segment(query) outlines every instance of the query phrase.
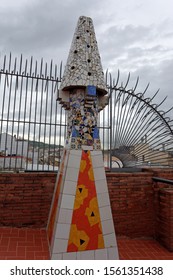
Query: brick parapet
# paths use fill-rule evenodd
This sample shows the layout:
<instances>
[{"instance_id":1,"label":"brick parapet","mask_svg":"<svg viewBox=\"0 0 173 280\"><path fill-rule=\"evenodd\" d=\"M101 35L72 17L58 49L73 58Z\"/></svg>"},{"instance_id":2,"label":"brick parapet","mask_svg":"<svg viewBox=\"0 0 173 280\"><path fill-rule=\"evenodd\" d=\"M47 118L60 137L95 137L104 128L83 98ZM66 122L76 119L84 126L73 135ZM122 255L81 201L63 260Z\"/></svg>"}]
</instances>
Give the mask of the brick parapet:
<instances>
[{"instance_id":1,"label":"brick parapet","mask_svg":"<svg viewBox=\"0 0 173 280\"><path fill-rule=\"evenodd\" d=\"M162 244L168 249L171 251L173 251L173 187L169 187L164 189L163 188L159 190L158 203L158 209L156 222L157 226L156 235L157 240Z\"/></svg>"},{"instance_id":2,"label":"brick parapet","mask_svg":"<svg viewBox=\"0 0 173 280\"><path fill-rule=\"evenodd\" d=\"M0 226L28 227L39 228L46 227L48 215L54 187L55 182L56 174L50 173L5 173L1 173L0 176Z\"/></svg>"},{"instance_id":3,"label":"brick parapet","mask_svg":"<svg viewBox=\"0 0 173 280\"><path fill-rule=\"evenodd\" d=\"M154 193L152 185L152 178L150 173L138 172L140 173L111 173L107 174L107 178L109 189L110 198L112 209L115 227L117 235L123 235L134 238L139 237L150 237L154 235L154 209L153 205Z\"/></svg>"},{"instance_id":4,"label":"brick parapet","mask_svg":"<svg viewBox=\"0 0 173 280\"><path fill-rule=\"evenodd\" d=\"M168 249L168 250L173 251L173 187L171 184L167 184L159 182L153 182L154 196L155 219L155 238L164 246ZM164 179L173 180L173 170L164 168L165 169L153 169L153 177L163 178Z\"/></svg>"},{"instance_id":5,"label":"brick parapet","mask_svg":"<svg viewBox=\"0 0 173 280\"><path fill-rule=\"evenodd\" d=\"M173 174L172 170L160 169L146 169L142 172L130 173L106 173L114 222L117 235L122 236L127 236L132 238L143 237L155 237L167 247L172 248L172 242L169 237L172 236L173 206L173 200L172 189L170 185L153 182L152 177L160 177L168 179L173 179ZM35 172L31 173L0 173L0 226L28 227L37 228L45 228L46 226L54 188L56 177L56 173L41 172ZM164 227L165 223L167 224L164 235L161 231ZM166 212L165 220L162 218ZM169 240L168 244L163 240ZM172 211L170 216L170 211ZM168 234L166 238L166 233Z\"/></svg>"}]
</instances>

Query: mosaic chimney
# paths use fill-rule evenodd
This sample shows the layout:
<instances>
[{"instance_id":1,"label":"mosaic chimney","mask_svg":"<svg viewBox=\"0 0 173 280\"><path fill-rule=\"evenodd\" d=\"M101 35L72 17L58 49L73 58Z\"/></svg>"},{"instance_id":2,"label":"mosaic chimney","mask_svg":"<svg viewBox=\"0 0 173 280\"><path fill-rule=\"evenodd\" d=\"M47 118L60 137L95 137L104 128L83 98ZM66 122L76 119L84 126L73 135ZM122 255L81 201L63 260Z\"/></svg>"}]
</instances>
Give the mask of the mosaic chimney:
<instances>
[{"instance_id":1,"label":"mosaic chimney","mask_svg":"<svg viewBox=\"0 0 173 280\"><path fill-rule=\"evenodd\" d=\"M51 258L54 259L118 259L118 252L114 227L105 172L100 140L98 125L98 112L105 107L108 101L107 90L104 81L104 76L99 53L92 20L88 17L81 16L78 21L63 76L59 92L58 100L68 112L68 126L67 137L61 164L59 169L47 227Z\"/></svg>"}]
</instances>

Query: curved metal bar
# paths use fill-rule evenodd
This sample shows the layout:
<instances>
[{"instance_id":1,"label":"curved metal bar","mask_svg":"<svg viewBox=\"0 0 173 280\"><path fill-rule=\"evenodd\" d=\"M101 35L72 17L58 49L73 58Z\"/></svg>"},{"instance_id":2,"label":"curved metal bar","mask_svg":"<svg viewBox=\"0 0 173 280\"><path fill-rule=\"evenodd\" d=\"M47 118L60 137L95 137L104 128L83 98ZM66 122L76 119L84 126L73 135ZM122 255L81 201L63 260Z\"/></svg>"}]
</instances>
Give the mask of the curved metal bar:
<instances>
[{"instance_id":1,"label":"curved metal bar","mask_svg":"<svg viewBox=\"0 0 173 280\"><path fill-rule=\"evenodd\" d=\"M170 118L166 114L171 111L173 107L165 112L157 109L166 101L166 97L158 104L153 104L152 102L155 97L158 94L159 88L156 92L151 98L145 98L144 96L149 86L149 82L147 85L143 93L135 93L134 89L127 90L127 86L129 82L130 74L124 87L122 84L113 88L118 94L115 100L114 104L118 104L118 109L117 113L118 123L119 128L115 131L114 135L114 139L117 139L118 146L114 145L114 147L123 147L124 154L120 154L116 148L116 153L123 162L125 166L128 163L130 155L128 155L129 151L128 145L134 145L146 131L147 133L148 144L153 146L153 148L157 150L159 146L166 142L166 147L170 150L171 144L173 148L173 131L172 124ZM167 160L167 155L163 156L163 161L160 158L160 162L163 162L164 165ZM149 151L145 154L155 159L155 155L151 156L153 152ZM145 152L145 148L141 149L141 147L138 152ZM139 162L137 162L133 164L139 164ZM156 154L159 155L159 150ZM140 164L143 162L140 159ZM136 85L137 87L138 78ZM118 114L121 113L121 116Z\"/></svg>"},{"instance_id":2,"label":"curved metal bar","mask_svg":"<svg viewBox=\"0 0 173 280\"><path fill-rule=\"evenodd\" d=\"M138 85L139 81L139 77L138 75L136 82L136 83L133 90L135 92L136 89Z\"/></svg>"},{"instance_id":3,"label":"curved metal bar","mask_svg":"<svg viewBox=\"0 0 173 280\"><path fill-rule=\"evenodd\" d=\"M166 114L172 110L173 110L173 106L165 112L164 113Z\"/></svg>"},{"instance_id":4,"label":"curved metal bar","mask_svg":"<svg viewBox=\"0 0 173 280\"><path fill-rule=\"evenodd\" d=\"M118 85L120 76L120 70L118 68L118 73L116 83L114 86L115 87Z\"/></svg>"},{"instance_id":5,"label":"curved metal bar","mask_svg":"<svg viewBox=\"0 0 173 280\"><path fill-rule=\"evenodd\" d=\"M129 82L130 78L130 72L129 72L126 83L124 87L124 91L125 90Z\"/></svg>"},{"instance_id":6,"label":"curved metal bar","mask_svg":"<svg viewBox=\"0 0 173 280\"><path fill-rule=\"evenodd\" d=\"M157 104L151 104L147 102L146 101L146 100L139 97L133 93L129 92L125 90L126 93L129 94L133 95L134 96L140 101L146 103L148 107L149 106L152 110L154 110L156 114L158 114L161 119L162 119L165 124L169 129L171 133L172 135L173 133L173 131L169 125L165 120L165 118L163 118L163 117L159 112L158 110L157 112ZM137 102L136 100L132 107L134 107L137 103ZM156 94L158 92L157 90Z\"/></svg>"}]
</instances>

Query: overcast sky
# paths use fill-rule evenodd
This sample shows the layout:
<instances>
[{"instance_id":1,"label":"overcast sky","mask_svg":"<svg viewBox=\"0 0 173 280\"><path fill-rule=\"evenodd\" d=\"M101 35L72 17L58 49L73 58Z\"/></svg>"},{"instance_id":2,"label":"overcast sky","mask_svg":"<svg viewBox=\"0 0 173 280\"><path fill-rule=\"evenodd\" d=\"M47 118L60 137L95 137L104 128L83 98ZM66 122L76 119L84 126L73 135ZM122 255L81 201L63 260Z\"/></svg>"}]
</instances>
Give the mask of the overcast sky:
<instances>
[{"instance_id":1,"label":"overcast sky","mask_svg":"<svg viewBox=\"0 0 173 280\"><path fill-rule=\"evenodd\" d=\"M148 82L150 82L150 89L147 94L152 96L159 87L160 91L157 100L168 97L164 107L167 109L173 105L173 4L172 0L86 0L16 0L0 0L0 51L2 55L7 54L11 51L13 55L19 55L21 52L26 57L34 56L34 58L39 60L42 56L46 61L54 60L58 65L62 59L65 65L71 42L78 18L82 15L91 17L93 20L100 53L104 70L109 69L116 78L118 68L121 73L121 80L124 80L131 71L132 83L139 75L140 79L139 86L139 91L145 88Z\"/></svg>"}]
</instances>

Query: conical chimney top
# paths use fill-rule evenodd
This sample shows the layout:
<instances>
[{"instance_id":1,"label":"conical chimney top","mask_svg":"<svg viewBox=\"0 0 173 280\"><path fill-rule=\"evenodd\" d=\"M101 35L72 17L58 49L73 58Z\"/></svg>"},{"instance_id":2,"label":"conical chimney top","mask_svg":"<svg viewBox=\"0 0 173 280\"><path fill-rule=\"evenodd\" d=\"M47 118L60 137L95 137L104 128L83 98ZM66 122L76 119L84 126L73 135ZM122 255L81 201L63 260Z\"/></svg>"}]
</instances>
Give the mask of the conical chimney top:
<instances>
[{"instance_id":1,"label":"conical chimney top","mask_svg":"<svg viewBox=\"0 0 173 280\"><path fill-rule=\"evenodd\" d=\"M102 95L106 95L107 91L104 80L104 75L102 67L94 29L93 23L91 17L80 16L77 25L73 38L69 54L60 87L60 95L63 100L63 91L64 93L74 88L78 88L83 87L92 86L96 87L97 94Z\"/></svg>"}]
</instances>

